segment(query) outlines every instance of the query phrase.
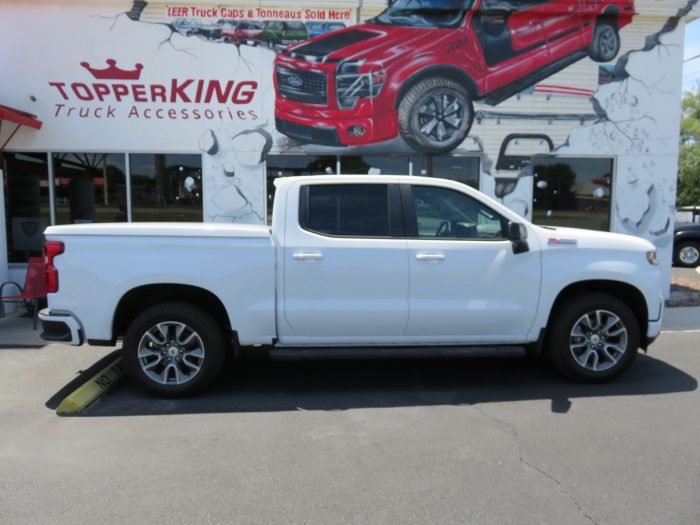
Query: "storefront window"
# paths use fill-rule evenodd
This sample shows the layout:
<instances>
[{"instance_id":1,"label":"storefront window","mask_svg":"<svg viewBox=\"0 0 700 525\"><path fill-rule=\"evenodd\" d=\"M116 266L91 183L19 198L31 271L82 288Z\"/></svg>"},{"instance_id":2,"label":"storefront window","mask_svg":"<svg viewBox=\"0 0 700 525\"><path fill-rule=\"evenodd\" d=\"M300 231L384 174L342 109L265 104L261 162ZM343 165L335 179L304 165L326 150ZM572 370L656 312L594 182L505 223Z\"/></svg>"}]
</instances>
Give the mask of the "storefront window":
<instances>
[{"instance_id":1,"label":"storefront window","mask_svg":"<svg viewBox=\"0 0 700 525\"><path fill-rule=\"evenodd\" d=\"M410 159L412 171L411 174L414 176L428 176L429 172L429 157L421 156L411 156Z\"/></svg>"},{"instance_id":2,"label":"storefront window","mask_svg":"<svg viewBox=\"0 0 700 525\"><path fill-rule=\"evenodd\" d=\"M389 156L369 155L367 156L340 156L341 166L340 174L362 174L385 175L409 175L409 156Z\"/></svg>"},{"instance_id":3,"label":"storefront window","mask_svg":"<svg viewBox=\"0 0 700 525\"><path fill-rule=\"evenodd\" d=\"M123 154L67 153L53 154L56 224L68 224L102 222L123 222L127 221L125 165Z\"/></svg>"},{"instance_id":4,"label":"storefront window","mask_svg":"<svg viewBox=\"0 0 700 525\"><path fill-rule=\"evenodd\" d=\"M132 195L132 221L137 222L203 222L202 190L202 168L200 155L170 154L132 154L130 160Z\"/></svg>"},{"instance_id":5,"label":"storefront window","mask_svg":"<svg viewBox=\"0 0 700 525\"><path fill-rule=\"evenodd\" d=\"M50 223L50 212L47 153L3 153L0 164L4 171L4 181L5 207L9 262L27 262L30 256L41 256L43 251L43 232Z\"/></svg>"},{"instance_id":6,"label":"storefront window","mask_svg":"<svg viewBox=\"0 0 700 525\"><path fill-rule=\"evenodd\" d=\"M533 157L534 184L534 223L542 225L565 226L605 231L610 231L611 192L613 167L613 159L603 158L537 157Z\"/></svg>"},{"instance_id":7,"label":"storefront window","mask_svg":"<svg viewBox=\"0 0 700 525\"><path fill-rule=\"evenodd\" d=\"M279 177L284 177L308 175L323 175L336 174L337 168L337 156L290 155L269 155L266 160L267 178L267 214L268 224L271 220L275 189L274 184L274 180Z\"/></svg>"},{"instance_id":8,"label":"storefront window","mask_svg":"<svg viewBox=\"0 0 700 525\"><path fill-rule=\"evenodd\" d=\"M429 176L454 180L478 189L479 183L480 157L475 156L434 156L429 159ZM420 174L414 170L414 174Z\"/></svg>"}]
</instances>

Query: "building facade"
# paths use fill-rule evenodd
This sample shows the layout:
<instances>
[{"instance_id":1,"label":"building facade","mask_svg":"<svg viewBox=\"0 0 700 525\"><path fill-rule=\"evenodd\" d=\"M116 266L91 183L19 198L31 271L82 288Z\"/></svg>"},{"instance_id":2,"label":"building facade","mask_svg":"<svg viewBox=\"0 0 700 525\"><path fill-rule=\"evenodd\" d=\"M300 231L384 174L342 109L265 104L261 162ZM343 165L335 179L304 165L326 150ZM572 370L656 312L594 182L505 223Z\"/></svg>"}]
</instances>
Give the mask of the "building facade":
<instances>
[{"instance_id":1,"label":"building facade","mask_svg":"<svg viewBox=\"0 0 700 525\"><path fill-rule=\"evenodd\" d=\"M28 257L41 254L43 229L50 224L127 221L269 222L275 177L311 174L398 174L452 178L484 191L537 224L580 227L631 234L650 239L657 247L669 283L677 174L684 31L698 1L652 0L397 0L391 3L363 0L206 3L194 2L0 2L0 39L6 51L0 57L0 103L32 113L43 123L41 129L21 128L7 144L1 158L4 227L0 236L0 281L21 279ZM0 145L11 129L2 127Z\"/></svg>"}]
</instances>

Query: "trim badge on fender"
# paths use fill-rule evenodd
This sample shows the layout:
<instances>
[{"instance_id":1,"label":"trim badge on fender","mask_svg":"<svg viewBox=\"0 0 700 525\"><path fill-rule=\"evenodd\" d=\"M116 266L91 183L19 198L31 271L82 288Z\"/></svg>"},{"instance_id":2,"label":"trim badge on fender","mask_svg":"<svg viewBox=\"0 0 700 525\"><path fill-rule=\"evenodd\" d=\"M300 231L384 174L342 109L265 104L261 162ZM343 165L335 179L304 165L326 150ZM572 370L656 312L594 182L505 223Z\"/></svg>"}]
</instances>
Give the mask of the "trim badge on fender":
<instances>
[{"instance_id":1,"label":"trim badge on fender","mask_svg":"<svg viewBox=\"0 0 700 525\"><path fill-rule=\"evenodd\" d=\"M549 238L548 243L549 246L577 246L578 242L576 239L551 238Z\"/></svg>"}]
</instances>

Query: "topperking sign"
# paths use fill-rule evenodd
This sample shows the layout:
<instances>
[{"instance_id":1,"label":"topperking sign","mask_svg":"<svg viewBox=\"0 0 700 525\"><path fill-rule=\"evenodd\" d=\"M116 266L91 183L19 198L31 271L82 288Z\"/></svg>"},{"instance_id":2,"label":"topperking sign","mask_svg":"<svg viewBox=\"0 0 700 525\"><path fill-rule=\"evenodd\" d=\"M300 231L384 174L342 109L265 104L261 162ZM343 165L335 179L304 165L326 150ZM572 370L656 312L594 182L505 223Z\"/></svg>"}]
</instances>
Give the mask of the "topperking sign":
<instances>
[{"instance_id":1,"label":"topperking sign","mask_svg":"<svg viewBox=\"0 0 700 525\"><path fill-rule=\"evenodd\" d=\"M167 4L121 2L56 6L49 16L37 17L34 11L13 3L6 5L0 24L0 45L7 49L22 41L22 53L6 53L0 56L0 72L13 83L0 83L0 97L5 104L25 108L45 123L38 133L19 132L13 142L14 149L29 151L40 150L61 151L200 152L199 139L207 130L214 129L230 135L263 127L274 130L273 60L289 39L309 38L316 31L326 31L353 24L356 16L354 9L309 7L171 5ZM24 32L27 27L42 38L27 39ZM236 31L245 27L251 29L239 35Z\"/></svg>"},{"instance_id":2,"label":"topperking sign","mask_svg":"<svg viewBox=\"0 0 700 525\"><path fill-rule=\"evenodd\" d=\"M145 83L140 79L144 69L143 63L136 63L131 70L119 68L115 59L106 59L106 68L97 68L84 61L79 64L92 76L92 81L50 81L48 85L55 89L57 101L54 105L53 117L65 119L112 119L203 120L225 120L256 121L260 116L252 109L246 109L257 94L258 84L257 80L229 80L185 78L173 78L168 82ZM217 108L210 108L211 104L217 104Z\"/></svg>"}]
</instances>

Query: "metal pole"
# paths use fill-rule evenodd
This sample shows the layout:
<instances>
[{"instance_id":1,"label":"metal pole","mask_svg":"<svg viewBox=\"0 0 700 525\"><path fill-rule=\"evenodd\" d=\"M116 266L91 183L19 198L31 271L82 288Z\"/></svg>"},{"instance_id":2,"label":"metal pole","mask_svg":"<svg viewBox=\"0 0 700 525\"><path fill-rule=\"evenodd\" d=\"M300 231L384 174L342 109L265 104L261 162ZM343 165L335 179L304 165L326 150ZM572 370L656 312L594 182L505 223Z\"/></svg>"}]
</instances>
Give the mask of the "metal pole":
<instances>
[{"instance_id":1,"label":"metal pole","mask_svg":"<svg viewBox=\"0 0 700 525\"><path fill-rule=\"evenodd\" d=\"M47 152L47 158L49 190L50 221L51 225L55 225L56 223L55 194L55 182L54 175L53 156L53 152Z\"/></svg>"},{"instance_id":2,"label":"metal pole","mask_svg":"<svg viewBox=\"0 0 700 525\"><path fill-rule=\"evenodd\" d=\"M125 165L126 187L126 201L127 221L132 223L132 189L131 182L130 159L130 154L125 152Z\"/></svg>"},{"instance_id":3,"label":"metal pole","mask_svg":"<svg viewBox=\"0 0 700 525\"><path fill-rule=\"evenodd\" d=\"M8 263L8 251L6 229L6 216L4 192L4 173L1 167L0 170L0 284L8 281L9 274ZM0 312L2 312L2 308L0 305Z\"/></svg>"}]
</instances>

